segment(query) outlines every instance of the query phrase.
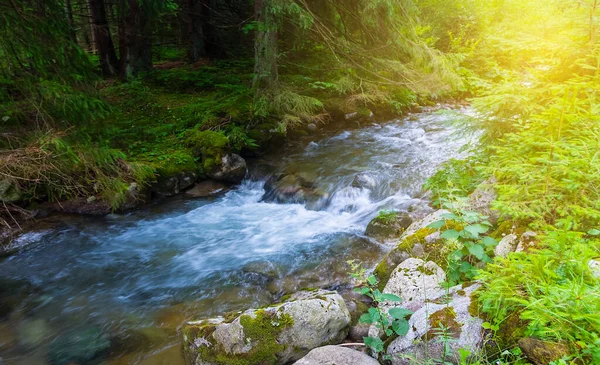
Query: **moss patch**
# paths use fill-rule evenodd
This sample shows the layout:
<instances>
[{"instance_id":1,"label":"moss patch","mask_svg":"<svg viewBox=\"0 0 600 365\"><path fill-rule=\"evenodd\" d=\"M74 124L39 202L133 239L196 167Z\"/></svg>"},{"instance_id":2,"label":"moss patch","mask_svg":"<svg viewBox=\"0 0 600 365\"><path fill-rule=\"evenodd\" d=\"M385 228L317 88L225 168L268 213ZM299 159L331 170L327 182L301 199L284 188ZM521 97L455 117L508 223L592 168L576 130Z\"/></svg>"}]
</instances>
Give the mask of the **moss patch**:
<instances>
[{"instance_id":1,"label":"moss patch","mask_svg":"<svg viewBox=\"0 0 600 365\"><path fill-rule=\"evenodd\" d=\"M435 312L429 316L430 330L423 336L423 340L430 340L434 338L439 335L442 330L444 331L445 335L451 337L455 338L459 338L461 333L461 325L456 320L456 313L452 307L446 307L436 312Z\"/></svg>"},{"instance_id":2,"label":"moss patch","mask_svg":"<svg viewBox=\"0 0 600 365\"><path fill-rule=\"evenodd\" d=\"M244 339L250 350L244 353L236 354L227 353L231 349L226 349L215 341L212 336L217 326L205 323L197 326L189 326L184 329L184 334L188 342L200 338L205 339L209 344L197 347L197 354L204 362L217 364L232 365L276 364L278 360L277 354L285 350L287 345L277 343L277 338L282 330L293 325L293 320L291 316L282 312L281 309L269 311L262 309L255 312L254 316L244 314L236 318L244 330ZM190 363L195 363L194 361L190 362L190 354L186 354L186 360Z\"/></svg>"}]
</instances>

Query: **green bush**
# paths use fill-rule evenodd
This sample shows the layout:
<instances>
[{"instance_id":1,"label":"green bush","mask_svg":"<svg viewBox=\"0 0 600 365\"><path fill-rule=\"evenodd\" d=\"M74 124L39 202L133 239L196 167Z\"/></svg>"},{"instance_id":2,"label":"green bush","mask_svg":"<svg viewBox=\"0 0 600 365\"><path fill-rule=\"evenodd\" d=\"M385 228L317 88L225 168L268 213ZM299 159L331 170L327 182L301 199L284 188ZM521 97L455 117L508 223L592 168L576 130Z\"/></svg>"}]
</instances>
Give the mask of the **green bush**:
<instances>
[{"instance_id":1,"label":"green bush","mask_svg":"<svg viewBox=\"0 0 600 365\"><path fill-rule=\"evenodd\" d=\"M510 325L510 318L517 317L525 326L523 336L531 336L546 340L567 342L576 356L593 356L583 363L600 363L600 349L597 342L600 329L600 280L592 274L588 262L600 254L600 240L576 232L554 231L543 238L540 249L527 253L523 252L510 254L507 258L497 260L480 273L479 278L484 284L484 290L479 292L479 303L491 323L490 327L506 337L511 336L512 330L506 332L506 326ZM583 350L587 350L585 355L580 354Z\"/></svg>"}]
</instances>

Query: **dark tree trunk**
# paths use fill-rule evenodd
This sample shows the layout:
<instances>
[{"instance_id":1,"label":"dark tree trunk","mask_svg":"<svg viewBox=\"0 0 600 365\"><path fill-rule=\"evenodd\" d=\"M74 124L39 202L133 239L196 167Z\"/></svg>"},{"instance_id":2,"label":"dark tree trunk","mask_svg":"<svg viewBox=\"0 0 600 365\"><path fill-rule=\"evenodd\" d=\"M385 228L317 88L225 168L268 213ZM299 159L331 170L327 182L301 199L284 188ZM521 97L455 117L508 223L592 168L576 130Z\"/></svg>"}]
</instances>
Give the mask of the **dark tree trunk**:
<instances>
[{"instance_id":1,"label":"dark tree trunk","mask_svg":"<svg viewBox=\"0 0 600 365\"><path fill-rule=\"evenodd\" d=\"M276 20L273 14L268 11L269 0L255 0L255 16L258 23L255 36L255 64L253 86L256 90L263 89L267 89L276 87L278 76L277 58L278 52L278 35L276 25Z\"/></svg>"},{"instance_id":2,"label":"dark tree trunk","mask_svg":"<svg viewBox=\"0 0 600 365\"><path fill-rule=\"evenodd\" d=\"M121 16L119 24L119 39L120 63L121 77L125 80L142 72L149 72L152 68L152 33L151 24L147 10L141 8L138 0L127 0L125 14Z\"/></svg>"},{"instance_id":3,"label":"dark tree trunk","mask_svg":"<svg viewBox=\"0 0 600 365\"><path fill-rule=\"evenodd\" d=\"M118 74L118 61L112 39L110 33L106 14L106 10L104 0L88 0L88 3L92 26L92 32L94 44L100 60L101 72L104 77L110 77Z\"/></svg>"},{"instance_id":4,"label":"dark tree trunk","mask_svg":"<svg viewBox=\"0 0 600 365\"><path fill-rule=\"evenodd\" d=\"M188 28L189 50L189 57L191 62L195 62L199 59L206 56L206 38L204 32L206 26L208 9L205 3L205 0L188 0Z\"/></svg>"},{"instance_id":5,"label":"dark tree trunk","mask_svg":"<svg viewBox=\"0 0 600 365\"><path fill-rule=\"evenodd\" d=\"M71 0L66 0L65 3L65 9L67 16L69 27L69 38L70 38L72 42L77 43L76 29L74 20L72 7Z\"/></svg>"}]
</instances>

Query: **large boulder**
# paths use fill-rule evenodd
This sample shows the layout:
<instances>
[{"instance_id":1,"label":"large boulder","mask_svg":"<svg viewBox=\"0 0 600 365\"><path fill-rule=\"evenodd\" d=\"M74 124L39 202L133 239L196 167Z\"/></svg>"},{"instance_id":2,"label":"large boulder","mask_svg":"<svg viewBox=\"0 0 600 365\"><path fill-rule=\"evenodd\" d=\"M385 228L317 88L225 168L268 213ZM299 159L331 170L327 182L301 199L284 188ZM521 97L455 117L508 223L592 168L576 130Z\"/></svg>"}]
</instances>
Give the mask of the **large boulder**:
<instances>
[{"instance_id":1,"label":"large boulder","mask_svg":"<svg viewBox=\"0 0 600 365\"><path fill-rule=\"evenodd\" d=\"M475 284L467 287L457 286L450 289L438 296L428 300L409 318L409 332L404 336L398 337L389 343L386 352L390 356L392 365L407 365L424 362L429 359L442 359L445 363L460 364L460 350L467 350L474 354L481 350L484 340L483 320L471 312L474 291L480 288L480 284Z\"/></svg>"},{"instance_id":2,"label":"large boulder","mask_svg":"<svg viewBox=\"0 0 600 365\"><path fill-rule=\"evenodd\" d=\"M414 235L418 231L425 228L432 223L444 219L441 217L445 214L449 214L450 212L444 209L440 209L428 215L421 219L414 222L408 227L406 229L402 235L400 239L401 241L409 236Z\"/></svg>"},{"instance_id":3,"label":"large boulder","mask_svg":"<svg viewBox=\"0 0 600 365\"><path fill-rule=\"evenodd\" d=\"M405 212L389 212L385 213L381 213L370 222L367 227L365 233L368 236L383 242L389 241L400 237L407 227L409 227L413 222L411 216Z\"/></svg>"},{"instance_id":4,"label":"large boulder","mask_svg":"<svg viewBox=\"0 0 600 365\"><path fill-rule=\"evenodd\" d=\"M220 165L216 167L211 171L208 174L209 177L215 180L228 182L230 183L237 184L241 182L245 177L247 172L247 165L245 160L240 156L236 154L229 154L222 157Z\"/></svg>"},{"instance_id":5,"label":"large boulder","mask_svg":"<svg viewBox=\"0 0 600 365\"><path fill-rule=\"evenodd\" d=\"M443 294L444 290L441 285L446 280L446 276L444 270L432 261L426 262L420 259L414 258L409 258L396 267L382 291L383 293L396 295L401 298L401 302L387 302L380 303L379 307L384 313L388 313L390 309L399 306L414 311L418 310L429 300L437 298ZM369 336L379 337L383 334L381 330L372 325L369 330Z\"/></svg>"},{"instance_id":6,"label":"large boulder","mask_svg":"<svg viewBox=\"0 0 600 365\"><path fill-rule=\"evenodd\" d=\"M492 203L496 200L498 195L495 186L497 180L493 176L480 184L468 198L468 209L479 213L484 216L488 216L489 221L495 224L498 220L500 215L498 211L492 208Z\"/></svg>"},{"instance_id":7,"label":"large boulder","mask_svg":"<svg viewBox=\"0 0 600 365\"><path fill-rule=\"evenodd\" d=\"M239 314L231 315L227 319L221 318L211 319L188 323L183 329L184 356L188 365L210 365L236 363L261 364L259 363L285 364L299 359L313 349L323 345L340 343L346 338L350 321L350 315L341 296L336 292L318 290L314 291L302 291L291 296L286 302L259 309L251 309Z\"/></svg>"},{"instance_id":8,"label":"large boulder","mask_svg":"<svg viewBox=\"0 0 600 365\"><path fill-rule=\"evenodd\" d=\"M166 197L173 196L178 194L182 191L188 188L194 184L197 178L197 174L193 171L181 171L172 176L163 176L158 178L158 180L151 188L152 193L160 197Z\"/></svg>"},{"instance_id":9,"label":"large boulder","mask_svg":"<svg viewBox=\"0 0 600 365\"><path fill-rule=\"evenodd\" d=\"M338 346L323 346L315 349L311 351L304 357L296 362L295 365L333 365L331 364L340 365L379 365L378 361L362 352L347 348Z\"/></svg>"},{"instance_id":10,"label":"large boulder","mask_svg":"<svg viewBox=\"0 0 600 365\"><path fill-rule=\"evenodd\" d=\"M400 238L400 242L391 250L390 250L376 267L374 273L379 280L380 290L384 287L392 273L399 264L409 258L426 258L442 266L446 263L448 251L446 247L446 241L440 238L438 231L426 227L431 223L442 219L442 215L449 212L445 210L439 210L411 224L404 232ZM453 222L447 223L454 228Z\"/></svg>"}]
</instances>

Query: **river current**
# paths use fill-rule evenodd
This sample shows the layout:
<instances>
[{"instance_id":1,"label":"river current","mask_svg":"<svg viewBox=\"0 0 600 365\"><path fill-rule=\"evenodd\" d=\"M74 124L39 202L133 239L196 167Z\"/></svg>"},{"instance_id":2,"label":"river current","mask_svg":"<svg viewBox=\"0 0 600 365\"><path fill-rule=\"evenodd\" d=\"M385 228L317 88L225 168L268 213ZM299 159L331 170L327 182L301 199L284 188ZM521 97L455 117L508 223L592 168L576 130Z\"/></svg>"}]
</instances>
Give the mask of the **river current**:
<instances>
[{"instance_id":1,"label":"river current","mask_svg":"<svg viewBox=\"0 0 600 365\"><path fill-rule=\"evenodd\" d=\"M132 213L99 218L64 216L57 225L28 232L18 239L36 241L33 248L0 261L1 308L6 308L0 321L0 364L60 364L68 356L69 348L82 348L103 354L81 363L105 364L180 364L177 329L187 320L203 318L271 303L287 293L306 287L340 288L349 283L346 260L357 259L372 268L390 247L363 236L368 222L384 209L403 211L428 203L419 198L424 181L449 159L463 157L462 148L469 140L452 121L471 111L463 109L456 112L431 112L339 132L327 132L291 144L281 151L251 162L251 174L241 185L216 198L194 199L179 197L160 202ZM294 173L313 183L323 196L317 205L275 203L264 200L265 182L273 173ZM353 178L360 173L367 173L376 183L374 188L352 187Z\"/></svg>"}]
</instances>

